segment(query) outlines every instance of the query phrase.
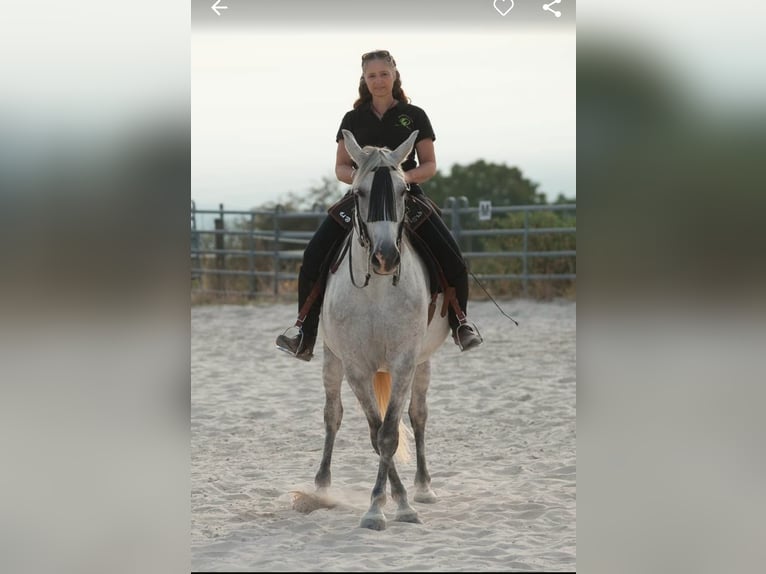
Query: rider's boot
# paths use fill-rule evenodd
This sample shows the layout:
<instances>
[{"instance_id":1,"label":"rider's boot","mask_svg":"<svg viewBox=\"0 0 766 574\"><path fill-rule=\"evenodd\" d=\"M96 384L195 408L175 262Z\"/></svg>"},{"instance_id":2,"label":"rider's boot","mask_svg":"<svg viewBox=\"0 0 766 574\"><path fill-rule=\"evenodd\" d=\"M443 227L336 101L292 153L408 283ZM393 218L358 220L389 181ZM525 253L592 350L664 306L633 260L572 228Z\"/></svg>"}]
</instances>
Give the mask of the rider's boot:
<instances>
[{"instance_id":1,"label":"rider's boot","mask_svg":"<svg viewBox=\"0 0 766 574\"><path fill-rule=\"evenodd\" d=\"M304 318L299 317L294 326L288 329L275 340L277 348L290 354L296 358L305 361L310 361L313 357L313 349L316 342L320 310L320 303L316 300ZM307 278L302 267L299 276L299 309L302 309L311 292L314 282ZM292 329L297 329L297 334L288 337L287 333Z\"/></svg>"},{"instance_id":2,"label":"rider's boot","mask_svg":"<svg viewBox=\"0 0 766 574\"><path fill-rule=\"evenodd\" d=\"M316 334L311 335L306 327L306 322L301 326L297 325L293 328L298 328L298 333L291 337L285 333L277 337L276 342L277 348L290 354L296 358L305 361L310 361L313 357L313 350L316 340Z\"/></svg>"},{"instance_id":3,"label":"rider's boot","mask_svg":"<svg viewBox=\"0 0 766 574\"><path fill-rule=\"evenodd\" d=\"M453 303L458 304L456 309L454 304L450 306L449 322L452 329L453 339L462 352L470 350L479 346L483 343L483 339L477 327L472 323L468 322L465 313L467 307L468 289L467 272L456 282Z\"/></svg>"},{"instance_id":4,"label":"rider's boot","mask_svg":"<svg viewBox=\"0 0 766 574\"><path fill-rule=\"evenodd\" d=\"M453 341L457 344L461 351L466 351L477 347L482 344L483 339L475 325L465 320L453 329Z\"/></svg>"}]
</instances>

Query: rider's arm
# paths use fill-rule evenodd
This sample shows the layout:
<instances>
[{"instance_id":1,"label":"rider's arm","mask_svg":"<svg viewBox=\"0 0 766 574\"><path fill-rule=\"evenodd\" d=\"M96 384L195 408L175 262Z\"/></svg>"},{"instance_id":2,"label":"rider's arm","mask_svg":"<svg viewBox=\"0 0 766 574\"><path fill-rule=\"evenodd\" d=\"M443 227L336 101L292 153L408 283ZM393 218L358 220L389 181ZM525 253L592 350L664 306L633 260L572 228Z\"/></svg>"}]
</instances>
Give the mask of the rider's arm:
<instances>
[{"instance_id":1,"label":"rider's arm","mask_svg":"<svg viewBox=\"0 0 766 574\"><path fill-rule=\"evenodd\" d=\"M344 183L351 185L353 181L354 171L353 162L346 149L344 144L344 140L341 138L338 142L338 146L336 154L336 158L335 173L338 180Z\"/></svg>"},{"instance_id":2,"label":"rider's arm","mask_svg":"<svg viewBox=\"0 0 766 574\"><path fill-rule=\"evenodd\" d=\"M419 165L415 168L405 173L405 181L408 183L423 183L427 181L436 174L437 169L435 156L434 143L430 138L426 138L416 143L416 148Z\"/></svg>"}]
</instances>

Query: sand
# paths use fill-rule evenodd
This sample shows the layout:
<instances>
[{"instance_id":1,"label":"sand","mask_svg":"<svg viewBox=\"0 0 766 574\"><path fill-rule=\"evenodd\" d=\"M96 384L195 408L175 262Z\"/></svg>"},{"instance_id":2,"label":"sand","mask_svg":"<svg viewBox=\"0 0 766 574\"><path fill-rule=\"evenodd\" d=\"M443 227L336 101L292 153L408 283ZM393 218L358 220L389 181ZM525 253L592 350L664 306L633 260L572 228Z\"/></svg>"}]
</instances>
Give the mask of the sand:
<instances>
[{"instance_id":1,"label":"sand","mask_svg":"<svg viewBox=\"0 0 766 574\"><path fill-rule=\"evenodd\" d=\"M377 468L377 458L370 445L366 420L346 383L343 390L344 417L333 454L331 508L321 508L307 514L293 508L293 491L311 494L324 440L321 338L317 345L317 356L307 364L274 349L274 338L294 320L295 305L193 307L192 311L191 504L192 569L196 571L494 571L525 570L572 571L576 569L576 304L571 302L506 301L500 305L520 322L519 328L502 316L491 302L471 302L469 310L486 340L480 348L461 354L450 338L433 357L426 445L433 488L439 499L434 505L413 502L414 459L397 467L423 524L394 523L395 504L390 498L385 510L389 519L387 529L379 532L358 527L366 511Z\"/></svg>"}]
</instances>

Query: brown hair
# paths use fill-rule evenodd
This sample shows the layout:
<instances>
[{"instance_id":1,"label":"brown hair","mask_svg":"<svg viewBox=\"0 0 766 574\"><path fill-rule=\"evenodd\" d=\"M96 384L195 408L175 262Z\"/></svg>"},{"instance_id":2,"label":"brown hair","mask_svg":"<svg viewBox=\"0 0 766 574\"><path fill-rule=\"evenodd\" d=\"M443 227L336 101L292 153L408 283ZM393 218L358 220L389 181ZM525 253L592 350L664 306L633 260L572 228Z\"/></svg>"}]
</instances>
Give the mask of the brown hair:
<instances>
[{"instance_id":1,"label":"brown hair","mask_svg":"<svg viewBox=\"0 0 766 574\"><path fill-rule=\"evenodd\" d=\"M401 85L401 76L396 66L396 62L389 52L384 50L380 50L366 53L362 55L362 69L364 70L365 65L368 61L375 60L382 60L387 62L396 73L392 91L392 95L396 100L409 103L410 99L406 95ZM359 90L359 98L353 103L353 108L356 109L363 104L372 100L372 95L369 90L364 79L364 74L360 78L358 92Z\"/></svg>"}]
</instances>

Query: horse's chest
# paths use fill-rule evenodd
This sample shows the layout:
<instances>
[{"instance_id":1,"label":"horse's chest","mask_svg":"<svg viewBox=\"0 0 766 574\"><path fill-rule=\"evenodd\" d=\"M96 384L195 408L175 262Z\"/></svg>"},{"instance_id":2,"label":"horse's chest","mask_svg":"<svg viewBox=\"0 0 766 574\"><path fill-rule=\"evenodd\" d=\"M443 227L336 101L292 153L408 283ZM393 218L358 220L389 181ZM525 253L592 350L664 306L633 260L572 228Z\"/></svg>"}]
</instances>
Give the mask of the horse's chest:
<instances>
[{"instance_id":1,"label":"horse's chest","mask_svg":"<svg viewBox=\"0 0 766 574\"><path fill-rule=\"evenodd\" d=\"M326 328L330 330L333 337L346 340L380 340L395 337L399 338L404 333L417 331L416 325L421 322L424 311L418 301L404 297L367 300L345 296L339 293L337 296L326 298L322 318Z\"/></svg>"},{"instance_id":2,"label":"horse's chest","mask_svg":"<svg viewBox=\"0 0 766 574\"><path fill-rule=\"evenodd\" d=\"M362 306L356 306L341 300L334 304L326 306L324 319L336 324L341 328L349 328L373 330L391 326L394 327L412 319L412 315L415 310L406 305L388 305L377 303L372 303Z\"/></svg>"}]
</instances>

